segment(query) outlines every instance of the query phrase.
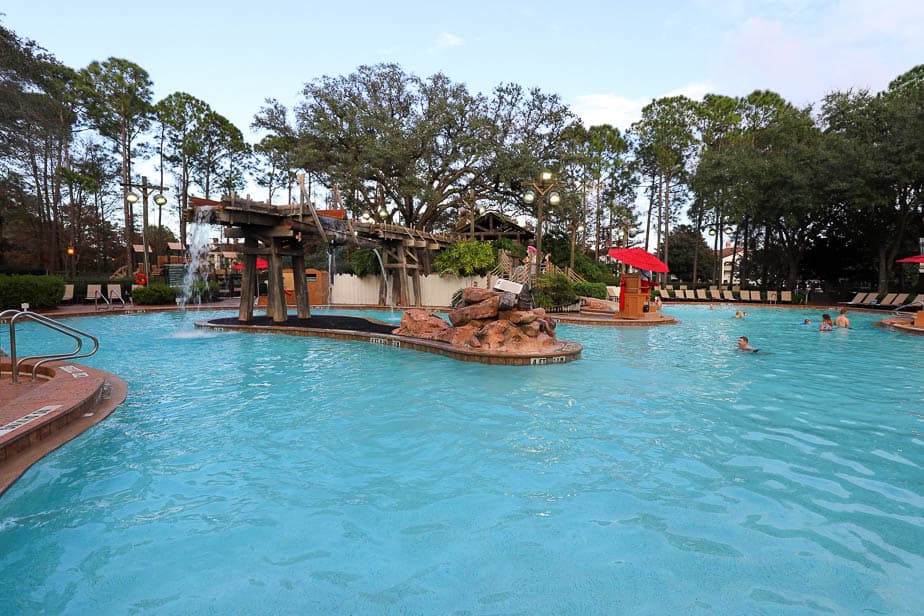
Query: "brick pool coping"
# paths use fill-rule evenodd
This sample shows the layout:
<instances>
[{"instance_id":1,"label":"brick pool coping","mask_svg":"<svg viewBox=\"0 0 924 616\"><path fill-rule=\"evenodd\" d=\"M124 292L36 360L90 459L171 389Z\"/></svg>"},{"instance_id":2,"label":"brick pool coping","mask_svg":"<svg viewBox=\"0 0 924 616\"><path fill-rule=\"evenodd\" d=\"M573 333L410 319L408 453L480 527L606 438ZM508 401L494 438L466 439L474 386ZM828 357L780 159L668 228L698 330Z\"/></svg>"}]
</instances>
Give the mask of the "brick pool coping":
<instances>
[{"instance_id":1,"label":"brick pool coping","mask_svg":"<svg viewBox=\"0 0 924 616\"><path fill-rule=\"evenodd\" d=\"M874 323L873 325L879 328L900 333L914 335L924 336L924 328L914 327L913 322L906 319L898 319L892 318Z\"/></svg>"},{"instance_id":2,"label":"brick pool coping","mask_svg":"<svg viewBox=\"0 0 924 616\"><path fill-rule=\"evenodd\" d=\"M11 383L10 362L0 363L0 495L4 492L35 462L109 416L127 397L127 385L123 380L111 373L68 362L54 362L38 367L36 383L31 381L32 364L24 365L19 375L20 384Z\"/></svg>"},{"instance_id":3,"label":"brick pool coping","mask_svg":"<svg viewBox=\"0 0 924 616\"><path fill-rule=\"evenodd\" d=\"M579 359L583 346L573 342L560 341L557 347L546 352L531 354L502 353L472 349L465 349L442 342L391 334L340 329L328 329L289 325L282 323L269 325L241 323L234 324L225 322L201 321L196 323L197 327L219 330L239 331L251 333L278 333L292 335L359 341L392 347L432 353L449 357L461 361L477 362L494 365L540 365L565 363ZM359 317L352 318L393 327L393 325Z\"/></svg>"},{"instance_id":4,"label":"brick pool coping","mask_svg":"<svg viewBox=\"0 0 924 616\"><path fill-rule=\"evenodd\" d=\"M562 323L582 325L628 327L637 327L671 325L680 323L675 317L658 312L652 313L644 313L642 317L637 319L629 319L620 317L618 313L596 312L581 311L577 313L549 313L547 314Z\"/></svg>"}]
</instances>

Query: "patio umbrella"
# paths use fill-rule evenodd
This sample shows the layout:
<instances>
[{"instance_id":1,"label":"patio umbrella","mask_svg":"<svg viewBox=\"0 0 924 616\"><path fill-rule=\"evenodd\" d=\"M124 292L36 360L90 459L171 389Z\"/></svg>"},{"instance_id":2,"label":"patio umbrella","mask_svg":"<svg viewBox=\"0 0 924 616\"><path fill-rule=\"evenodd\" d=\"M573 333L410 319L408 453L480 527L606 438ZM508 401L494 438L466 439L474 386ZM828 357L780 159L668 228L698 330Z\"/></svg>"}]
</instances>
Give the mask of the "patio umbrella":
<instances>
[{"instance_id":1,"label":"patio umbrella","mask_svg":"<svg viewBox=\"0 0 924 616\"><path fill-rule=\"evenodd\" d=\"M268 261L262 258L258 257L256 261L256 266L258 270L263 270L268 269ZM239 263L232 266L231 265L231 269L236 270L243 270L243 263Z\"/></svg>"},{"instance_id":2,"label":"patio umbrella","mask_svg":"<svg viewBox=\"0 0 924 616\"><path fill-rule=\"evenodd\" d=\"M924 263L924 254L920 254L922 255L918 255L897 260L896 262L903 263Z\"/></svg>"},{"instance_id":3,"label":"patio umbrella","mask_svg":"<svg viewBox=\"0 0 924 616\"><path fill-rule=\"evenodd\" d=\"M656 272L665 272L669 271L668 266L663 262L653 255L641 248L613 248L608 251L609 256L626 264L642 270L648 270Z\"/></svg>"}]
</instances>

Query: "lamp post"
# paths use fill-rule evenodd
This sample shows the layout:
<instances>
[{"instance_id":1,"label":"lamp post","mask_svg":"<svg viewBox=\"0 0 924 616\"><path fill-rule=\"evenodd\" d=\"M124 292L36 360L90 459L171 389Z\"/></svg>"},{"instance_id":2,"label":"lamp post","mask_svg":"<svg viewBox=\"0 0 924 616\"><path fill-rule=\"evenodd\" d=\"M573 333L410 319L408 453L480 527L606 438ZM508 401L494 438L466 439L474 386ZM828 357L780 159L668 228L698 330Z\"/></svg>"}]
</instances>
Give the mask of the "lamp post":
<instances>
[{"instance_id":1,"label":"lamp post","mask_svg":"<svg viewBox=\"0 0 924 616\"><path fill-rule=\"evenodd\" d=\"M475 241L475 222L476 206L477 200L474 191L470 189L467 193L467 198L463 200L469 211L470 223L470 240ZM478 214L484 214L486 210L485 210L484 206L477 208Z\"/></svg>"},{"instance_id":2,"label":"lamp post","mask_svg":"<svg viewBox=\"0 0 924 616\"><path fill-rule=\"evenodd\" d=\"M576 227L572 227L571 247L570 260L570 267L573 271L574 268L575 256L575 250L576 238L577 234L584 232L585 228L583 225L580 224Z\"/></svg>"},{"instance_id":3,"label":"lamp post","mask_svg":"<svg viewBox=\"0 0 924 616\"><path fill-rule=\"evenodd\" d=\"M536 248L538 253L542 255L542 207L544 202L551 206L555 207L561 203L561 194L557 190L553 190L561 187L554 179L553 172L544 169L540 174L538 181L524 183L527 188L522 195L523 202L528 205L537 204L537 223Z\"/></svg>"},{"instance_id":4,"label":"lamp post","mask_svg":"<svg viewBox=\"0 0 924 616\"><path fill-rule=\"evenodd\" d=\"M142 192L143 218L142 231L143 253L144 272L146 276L150 276L149 249L146 233L148 225L148 201L149 189L161 191L168 190L166 187L160 186L148 185L148 181L146 176L142 176L140 187ZM154 202L159 206L163 206L167 201L166 197L159 192L154 197ZM139 198L135 192L129 192L125 199L131 204L136 204ZM130 183L125 187L129 189L140 186Z\"/></svg>"},{"instance_id":5,"label":"lamp post","mask_svg":"<svg viewBox=\"0 0 924 616\"><path fill-rule=\"evenodd\" d=\"M75 249L73 245L68 245L66 250L67 258L67 264L68 276L73 277L76 275L76 269L74 263Z\"/></svg>"}]
</instances>

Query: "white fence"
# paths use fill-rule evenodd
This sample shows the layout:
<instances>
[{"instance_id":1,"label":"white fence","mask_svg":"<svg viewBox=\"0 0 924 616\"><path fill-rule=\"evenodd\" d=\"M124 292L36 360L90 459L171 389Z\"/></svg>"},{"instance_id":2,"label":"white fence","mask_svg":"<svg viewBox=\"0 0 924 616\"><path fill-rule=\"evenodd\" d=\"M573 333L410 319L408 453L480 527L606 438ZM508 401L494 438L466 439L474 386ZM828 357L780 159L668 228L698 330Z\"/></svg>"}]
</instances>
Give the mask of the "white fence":
<instances>
[{"instance_id":1,"label":"white fence","mask_svg":"<svg viewBox=\"0 0 924 616\"><path fill-rule=\"evenodd\" d=\"M331 300L331 305L378 305L381 276L368 276L361 278L351 275L337 274L334 279ZM487 287L487 277L444 277L434 274L429 276L421 276L421 285L422 305L427 306L448 306L454 293L461 288L472 286ZM412 289L410 277L407 281L407 288ZM410 292L410 299L413 303L413 292Z\"/></svg>"}]
</instances>

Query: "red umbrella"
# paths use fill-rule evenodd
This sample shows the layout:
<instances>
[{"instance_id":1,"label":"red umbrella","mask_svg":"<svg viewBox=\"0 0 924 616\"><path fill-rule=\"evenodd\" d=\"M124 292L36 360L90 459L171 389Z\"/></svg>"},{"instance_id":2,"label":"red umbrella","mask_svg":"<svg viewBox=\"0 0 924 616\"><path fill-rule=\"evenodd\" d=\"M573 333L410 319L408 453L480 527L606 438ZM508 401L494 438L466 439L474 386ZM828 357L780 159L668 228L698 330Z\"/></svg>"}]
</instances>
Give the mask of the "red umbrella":
<instances>
[{"instance_id":1,"label":"red umbrella","mask_svg":"<svg viewBox=\"0 0 924 616\"><path fill-rule=\"evenodd\" d=\"M897 260L896 262L903 263L924 263L924 254L920 254L922 255L918 255Z\"/></svg>"},{"instance_id":2,"label":"red umbrella","mask_svg":"<svg viewBox=\"0 0 924 616\"><path fill-rule=\"evenodd\" d=\"M262 258L258 257L256 261L256 266L258 270L263 270L268 269L268 261ZM231 265L231 269L236 270L242 270L244 266L243 263L239 263L232 266Z\"/></svg>"},{"instance_id":3,"label":"red umbrella","mask_svg":"<svg viewBox=\"0 0 924 616\"><path fill-rule=\"evenodd\" d=\"M609 256L626 264L642 270L647 270L657 272L665 272L669 271L668 266L663 262L653 255L641 248L613 248L608 251Z\"/></svg>"}]
</instances>

